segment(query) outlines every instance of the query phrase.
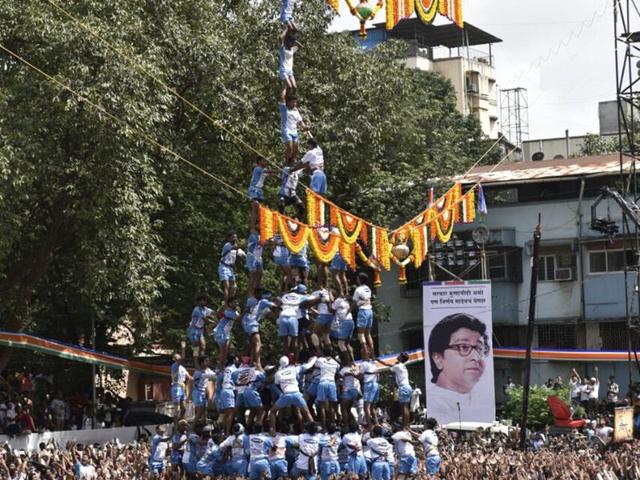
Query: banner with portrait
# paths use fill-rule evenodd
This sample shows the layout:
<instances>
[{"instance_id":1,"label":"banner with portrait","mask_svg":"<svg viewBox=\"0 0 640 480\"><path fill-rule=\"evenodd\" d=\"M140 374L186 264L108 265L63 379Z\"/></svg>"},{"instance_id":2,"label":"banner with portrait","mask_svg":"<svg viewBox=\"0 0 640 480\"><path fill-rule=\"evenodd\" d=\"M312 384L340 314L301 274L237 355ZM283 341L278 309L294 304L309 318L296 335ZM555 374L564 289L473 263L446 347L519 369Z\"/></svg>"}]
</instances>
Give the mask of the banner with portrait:
<instances>
[{"instance_id":1,"label":"banner with portrait","mask_svg":"<svg viewBox=\"0 0 640 480\"><path fill-rule=\"evenodd\" d=\"M614 442L624 442L633 440L634 418L634 407L619 407L614 409Z\"/></svg>"},{"instance_id":2,"label":"banner with portrait","mask_svg":"<svg viewBox=\"0 0 640 480\"><path fill-rule=\"evenodd\" d=\"M470 281L466 282L427 282L423 284L423 330L424 334L427 414L437 420L442 425L459 422L495 422L495 402L492 335L491 283L487 281Z\"/></svg>"}]
</instances>

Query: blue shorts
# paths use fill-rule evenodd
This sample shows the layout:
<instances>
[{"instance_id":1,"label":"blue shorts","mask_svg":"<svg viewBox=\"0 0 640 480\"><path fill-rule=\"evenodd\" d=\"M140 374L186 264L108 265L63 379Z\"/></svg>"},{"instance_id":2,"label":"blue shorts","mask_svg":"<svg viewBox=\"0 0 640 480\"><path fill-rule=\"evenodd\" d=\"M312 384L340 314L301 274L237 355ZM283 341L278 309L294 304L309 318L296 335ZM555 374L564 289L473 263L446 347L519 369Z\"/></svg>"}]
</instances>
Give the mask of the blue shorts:
<instances>
[{"instance_id":1,"label":"blue shorts","mask_svg":"<svg viewBox=\"0 0 640 480\"><path fill-rule=\"evenodd\" d=\"M161 473L165 470L165 463L163 462L157 462L150 460L149 461L149 467L152 473L156 475L160 474Z\"/></svg>"},{"instance_id":2,"label":"blue shorts","mask_svg":"<svg viewBox=\"0 0 640 480\"><path fill-rule=\"evenodd\" d=\"M343 391L341 396L342 400L344 400L353 402L354 401L360 396L360 392L355 388L350 388L352 389L345 390Z\"/></svg>"},{"instance_id":3,"label":"blue shorts","mask_svg":"<svg viewBox=\"0 0 640 480\"><path fill-rule=\"evenodd\" d=\"M305 270L309 270L310 268L310 264L308 259L306 256L297 254L292 254L289 260L290 266L298 268L304 268Z\"/></svg>"},{"instance_id":4,"label":"blue shorts","mask_svg":"<svg viewBox=\"0 0 640 480\"><path fill-rule=\"evenodd\" d=\"M415 456L404 455L400 457L398 467L398 473L408 475L415 475L417 472L417 460Z\"/></svg>"},{"instance_id":5,"label":"blue shorts","mask_svg":"<svg viewBox=\"0 0 640 480\"><path fill-rule=\"evenodd\" d=\"M199 390L194 389L192 392L192 400L195 407L203 407L207 405L207 395L206 393Z\"/></svg>"},{"instance_id":6,"label":"blue shorts","mask_svg":"<svg viewBox=\"0 0 640 480\"><path fill-rule=\"evenodd\" d=\"M235 399L235 392L231 389L222 389L219 394L217 400L217 404L218 410L224 410L232 408L235 408L236 404Z\"/></svg>"},{"instance_id":7,"label":"blue shorts","mask_svg":"<svg viewBox=\"0 0 640 480\"><path fill-rule=\"evenodd\" d=\"M367 477L367 465L363 455L353 454L349 456L347 464L346 471L349 473L354 474L362 478Z\"/></svg>"},{"instance_id":8,"label":"blue shorts","mask_svg":"<svg viewBox=\"0 0 640 480\"><path fill-rule=\"evenodd\" d=\"M399 402L404 404L405 403L410 403L412 392L413 391L410 385L403 385L399 387Z\"/></svg>"},{"instance_id":9,"label":"blue shorts","mask_svg":"<svg viewBox=\"0 0 640 480\"><path fill-rule=\"evenodd\" d=\"M249 187L248 192L248 194L251 200L255 200L260 202L264 200L264 192L262 188L254 187Z\"/></svg>"},{"instance_id":10,"label":"blue shorts","mask_svg":"<svg viewBox=\"0 0 640 480\"><path fill-rule=\"evenodd\" d=\"M264 458L264 459L255 460L251 462L249 470L249 480L259 480L263 477L263 473L265 474L264 478L271 479L271 468L268 459Z\"/></svg>"},{"instance_id":11,"label":"blue shorts","mask_svg":"<svg viewBox=\"0 0 640 480\"><path fill-rule=\"evenodd\" d=\"M247 475L248 461L243 459L241 460L230 460L228 463L228 469L229 475L233 475L245 477Z\"/></svg>"},{"instance_id":12,"label":"blue shorts","mask_svg":"<svg viewBox=\"0 0 640 480\"><path fill-rule=\"evenodd\" d=\"M246 258L247 268L249 272L263 271L263 264L262 257L257 257L252 254L248 254Z\"/></svg>"},{"instance_id":13,"label":"blue shorts","mask_svg":"<svg viewBox=\"0 0 640 480\"><path fill-rule=\"evenodd\" d=\"M223 264L219 264L218 273L218 274L220 281L235 281L236 277L235 276L234 269L231 267Z\"/></svg>"},{"instance_id":14,"label":"blue shorts","mask_svg":"<svg viewBox=\"0 0 640 480\"><path fill-rule=\"evenodd\" d=\"M202 339L204 336L204 329L189 326L188 330L187 335L189 339L192 343L200 343Z\"/></svg>"},{"instance_id":15,"label":"blue shorts","mask_svg":"<svg viewBox=\"0 0 640 480\"><path fill-rule=\"evenodd\" d=\"M326 176L323 170L315 170L312 175L310 185L311 190L321 195L325 195L328 189Z\"/></svg>"},{"instance_id":16,"label":"blue shorts","mask_svg":"<svg viewBox=\"0 0 640 480\"><path fill-rule=\"evenodd\" d=\"M332 321L333 323L334 316L330 314L319 314L316 319L317 323L321 326L325 327L331 325Z\"/></svg>"},{"instance_id":17,"label":"blue shorts","mask_svg":"<svg viewBox=\"0 0 640 480\"><path fill-rule=\"evenodd\" d=\"M299 136L297 133L286 132L284 129L281 134L283 143L287 143L291 142L295 144L299 143L298 142Z\"/></svg>"},{"instance_id":18,"label":"blue shorts","mask_svg":"<svg viewBox=\"0 0 640 480\"><path fill-rule=\"evenodd\" d=\"M218 345L222 347L230 342L230 335L224 332L225 331L220 331L218 332L214 331L213 333L213 337L215 341Z\"/></svg>"},{"instance_id":19,"label":"blue shorts","mask_svg":"<svg viewBox=\"0 0 640 480\"><path fill-rule=\"evenodd\" d=\"M337 460L322 460L320 463L320 469L319 467L321 478L323 480L328 480L329 477L333 475L337 479L340 472L340 466Z\"/></svg>"},{"instance_id":20,"label":"blue shorts","mask_svg":"<svg viewBox=\"0 0 640 480\"><path fill-rule=\"evenodd\" d=\"M271 460L270 459L271 478L275 479L282 478L288 478L288 464L286 458L276 458Z\"/></svg>"},{"instance_id":21,"label":"blue shorts","mask_svg":"<svg viewBox=\"0 0 640 480\"><path fill-rule=\"evenodd\" d=\"M248 318L245 316L242 320L242 327L246 335L250 336L256 333L259 333L259 323L252 318Z\"/></svg>"},{"instance_id":22,"label":"blue shorts","mask_svg":"<svg viewBox=\"0 0 640 480\"><path fill-rule=\"evenodd\" d=\"M179 451L172 450L170 454L170 461L172 465L180 465L182 464L183 452Z\"/></svg>"},{"instance_id":23,"label":"blue shorts","mask_svg":"<svg viewBox=\"0 0 640 480\"><path fill-rule=\"evenodd\" d=\"M357 316L357 328L372 328L373 320L373 313L372 309L359 309Z\"/></svg>"},{"instance_id":24,"label":"blue shorts","mask_svg":"<svg viewBox=\"0 0 640 480\"><path fill-rule=\"evenodd\" d=\"M183 385L176 384L172 384L171 388L171 392L172 402L177 403L186 399L185 389Z\"/></svg>"},{"instance_id":25,"label":"blue shorts","mask_svg":"<svg viewBox=\"0 0 640 480\"><path fill-rule=\"evenodd\" d=\"M311 397L315 397L317 396L319 380L315 380L311 382L310 382L305 391L305 393Z\"/></svg>"},{"instance_id":26,"label":"blue shorts","mask_svg":"<svg viewBox=\"0 0 640 480\"><path fill-rule=\"evenodd\" d=\"M302 408L306 408L306 404L303 395L299 392L294 392L296 393L283 394L279 397L275 404L277 408L295 407Z\"/></svg>"},{"instance_id":27,"label":"blue shorts","mask_svg":"<svg viewBox=\"0 0 640 480\"><path fill-rule=\"evenodd\" d=\"M391 480L391 469L389 463L385 461L377 461L372 463L371 468L371 480Z\"/></svg>"},{"instance_id":28,"label":"blue shorts","mask_svg":"<svg viewBox=\"0 0 640 480\"><path fill-rule=\"evenodd\" d=\"M243 410L247 408L248 408L246 404L244 394L244 390L242 391L236 391L235 398L235 404L236 408L243 409Z\"/></svg>"},{"instance_id":29,"label":"blue shorts","mask_svg":"<svg viewBox=\"0 0 640 480\"><path fill-rule=\"evenodd\" d=\"M368 403L373 403L377 402L379 398L380 388L379 384L376 382L365 382L363 392L364 401Z\"/></svg>"},{"instance_id":30,"label":"blue shorts","mask_svg":"<svg viewBox=\"0 0 640 480\"><path fill-rule=\"evenodd\" d=\"M439 455L435 455L431 456L426 457L426 466L427 474L432 475L434 475L438 473L440 467L441 461L441 459Z\"/></svg>"},{"instance_id":31,"label":"blue shorts","mask_svg":"<svg viewBox=\"0 0 640 480\"><path fill-rule=\"evenodd\" d=\"M294 337L298 337L298 319L295 317L279 317L278 322L278 336L281 337L289 336Z\"/></svg>"},{"instance_id":32,"label":"blue shorts","mask_svg":"<svg viewBox=\"0 0 640 480\"><path fill-rule=\"evenodd\" d=\"M327 401L332 402L337 402L337 390L335 382L327 381L321 381L318 385L318 392L316 397L316 401L321 402Z\"/></svg>"},{"instance_id":33,"label":"blue shorts","mask_svg":"<svg viewBox=\"0 0 640 480\"><path fill-rule=\"evenodd\" d=\"M348 267L347 265L339 253L337 254L336 254L332 260L330 265L330 269L336 271L347 271Z\"/></svg>"},{"instance_id":34,"label":"blue shorts","mask_svg":"<svg viewBox=\"0 0 640 480\"><path fill-rule=\"evenodd\" d=\"M290 266L290 256L289 254L283 255L275 255L274 253L273 259L275 264L281 267L286 267Z\"/></svg>"},{"instance_id":35,"label":"blue shorts","mask_svg":"<svg viewBox=\"0 0 640 480\"><path fill-rule=\"evenodd\" d=\"M337 340L348 341L351 339L354 329L354 324L353 320L342 320L339 325L339 329L336 334Z\"/></svg>"},{"instance_id":36,"label":"blue shorts","mask_svg":"<svg viewBox=\"0 0 640 480\"><path fill-rule=\"evenodd\" d=\"M295 78L292 70L286 69L280 66L279 71L279 76L280 80L285 81L283 80Z\"/></svg>"},{"instance_id":37,"label":"blue shorts","mask_svg":"<svg viewBox=\"0 0 640 480\"><path fill-rule=\"evenodd\" d=\"M259 392L252 388L247 388L243 393L244 400L244 404L246 408L257 408L263 406L262 400L260 396Z\"/></svg>"}]
</instances>

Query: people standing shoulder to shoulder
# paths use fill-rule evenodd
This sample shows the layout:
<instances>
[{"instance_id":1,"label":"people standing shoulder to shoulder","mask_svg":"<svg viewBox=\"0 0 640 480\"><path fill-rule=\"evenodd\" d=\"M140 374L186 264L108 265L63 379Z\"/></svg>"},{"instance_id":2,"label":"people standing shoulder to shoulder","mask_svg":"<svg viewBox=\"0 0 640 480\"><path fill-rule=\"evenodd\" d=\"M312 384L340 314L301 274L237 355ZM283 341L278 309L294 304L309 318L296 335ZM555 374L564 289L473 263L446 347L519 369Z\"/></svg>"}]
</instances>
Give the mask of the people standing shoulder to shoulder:
<instances>
[{"instance_id":1,"label":"people standing shoulder to shoulder","mask_svg":"<svg viewBox=\"0 0 640 480\"><path fill-rule=\"evenodd\" d=\"M366 443L370 450L372 459L370 472L371 480L391 480L392 474L392 465L394 464L393 447L384 437L381 425L375 425L371 431L371 435Z\"/></svg>"},{"instance_id":2,"label":"people standing shoulder to shoulder","mask_svg":"<svg viewBox=\"0 0 640 480\"><path fill-rule=\"evenodd\" d=\"M397 476L398 480L405 480L409 478L413 478L417 474L418 464L414 447L417 443L409 429L405 428L394 433L391 437L398 460L397 471Z\"/></svg>"}]
</instances>

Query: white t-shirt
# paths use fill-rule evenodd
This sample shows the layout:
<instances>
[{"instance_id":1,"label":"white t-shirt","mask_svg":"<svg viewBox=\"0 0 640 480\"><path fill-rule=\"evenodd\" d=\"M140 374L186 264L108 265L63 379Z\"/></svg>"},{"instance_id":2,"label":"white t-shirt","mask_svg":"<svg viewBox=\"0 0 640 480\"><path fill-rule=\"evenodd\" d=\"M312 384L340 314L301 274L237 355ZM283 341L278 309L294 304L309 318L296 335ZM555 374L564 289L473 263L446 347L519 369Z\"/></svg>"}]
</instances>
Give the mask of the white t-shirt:
<instances>
[{"instance_id":1,"label":"white t-shirt","mask_svg":"<svg viewBox=\"0 0 640 480\"><path fill-rule=\"evenodd\" d=\"M222 387L224 389L234 389L234 384L232 378L233 373L238 369L235 365L230 365L226 367L225 368L223 372Z\"/></svg>"},{"instance_id":2,"label":"white t-shirt","mask_svg":"<svg viewBox=\"0 0 640 480\"><path fill-rule=\"evenodd\" d=\"M412 437L410 433L406 431L398 431L392 435L392 439L396 450L396 453L400 456L415 456L415 450L413 444L411 443Z\"/></svg>"},{"instance_id":3,"label":"white t-shirt","mask_svg":"<svg viewBox=\"0 0 640 480\"><path fill-rule=\"evenodd\" d=\"M306 152L301 161L302 164L308 164L311 170L324 170L324 162L323 153L320 147L318 146Z\"/></svg>"},{"instance_id":4,"label":"white t-shirt","mask_svg":"<svg viewBox=\"0 0 640 480\"><path fill-rule=\"evenodd\" d=\"M50 406L57 420L58 419L64 419L65 415L65 411L66 409L64 400L55 398L56 399L53 399Z\"/></svg>"},{"instance_id":5,"label":"white t-shirt","mask_svg":"<svg viewBox=\"0 0 640 480\"><path fill-rule=\"evenodd\" d=\"M335 359L326 357L321 357L316 360L316 365L320 370L320 375L319 382L335 382L335 376L340 367L340 365Z\"/></svg>"},{"instance_id":6,"label":"white t-shirt","mask_svg":"<svg viewBox=\"0 0 640 480\"><path fill-rule=\"evenodd\" d=\"M416 411L420 406L420 400L422 393L421 389L416 387L412 392L412 393L410 401L410 410L412 411Z\"/></svg>"},{"instance_id":7,"label":"white t-shirt","mask_svg":"<svg viewBox=\"0 0 640 480\"><path fill-rule=\"evenodd\" d=\"M359 309L368 310L372 309L371 302L372 293L369 287L365 285L361 285L356 288L353 295L353 299L356 303Z\"/></svg>"},{"instance_id":8,"label":"white t-shirt","mask_svg":"<svg viewBox=\"0 0 640 480\"><path fill-rule=\"evenodd\" d=\"M172 383L177 384L184 384L186 381L188 373L186 369L183 365L173 363L172 372Z\"/></svg>"},{"instance_id":9,"label":"white t-shirt","mask_svg":"<svg viewBox=\"0 0 640 480\"><path fill-rule=\"evenodd\" d=\"M280 317L298 317L298 310L299 306L304 300L306 296L291 292L282 296L281 299L282 304Z\"/></svg>"},{"instance_id":10,"label":"white t-shirt","mask_svg":"<svg viewBox=\"0 0 640 480\"><path fill-rule=\"evenodd\" d=\"M398 363L391 368L391 369L395 376L396 383L398 387L404 386L406 385L410 385L408 371L405 364L401 363Z\"/></svg>"},{"instance_id":11,"label":"white t-shirt","mask_svg":"<svg viewBox=\"0 0 640 480\"><path fill-rule=\"evenodd\" d=\"M618 384L614 382L608 386L607 396L607 400L610 402L614 403L618 401L619 388Z\"/></svg>"},{"instance_id":12,"label":"white t-shirt","mask_svg":"<svg viewBox=\"0 0 640 480\"><path fill-rule=\"evenodd\" d=\"M289 366L279 369L276 373L274 377L274 383L280 387L281 391L285 394L298 393L300 392L297 377L298 370L299 370L297 366L289 365Z\"/></svg>"},{"instance_id":13,"label":"white t-shirt","mask_svg":"<svg viewBox=\"0 0 640 480\"><path fill-rule=\"evenodd\" d=\"M581 386L579 380L575 379L569 379L569 384L571 392L571 398L576 398L580 396L580 388Z\"/></svg>"},{"instance_id":14,"label":"white t-shirt","mask_svg":"<svg viewBox=\"0 0 640 480\"><path fill-rule=\"evenodd\" d=\"M343 444L347 450L349 455L356 453L362 453L362 435L356 432L352 432L344 435L342 441Z\"/></svg>"},{"instance_id":15,"label":"white t-shirt","mask_svg":"<svg viewBox=\"0 0 640 480\"><path fill-rule=\"evenodd\" d=\"M434 456L438 455L438 438L436 434L433 430L424 430L419 437L420 442L423 444L424 450L426 457Z\"/></svg>"},{"instance_id":16,"label":"white t-shirt","mask_svg":"<svg viewBox=\"0 0 640 480\"><path fill-rule=\"evenodd\" d=\"M320 303L318 303L317 307L318 314L323 315L330 314L329 307L330 298L329 293L326 289L323 289L313 292L313 295L320 298Z\"/></svg>"},{"instance_id":17,"label":"white t-shirt","mask_svg":"<svg viewBox=\"0 0 640 480\"><path fill-rule=\"evenodd\" d=\"M589 399L598 399L599 397L599 388L600 386L599 381L596 380L596 383L593 385L591 385L591 390L589 393Z\"/></svg>"},{"instance_id":18,"label":"white t-shirt","mask_svg":"<svg viewBox=\"0 0 640 480\"><path fill-rule=\"evenodd\" d=\"M295 437L294 443L298 446L299 453L294 464L299 470L308 471L311 457L316 464L319 451L319 436L306 433Z\"/></svg>"},{"instance_id":19,"label":"white t-shirt","mask_svg":"<svg viewBox=\"0 0 640 480\"><path fill-rule=\"evenodd\" d=\"M274 448L269 454L270 459L286 459L286 441L287 435L282 434L278 432L273 438L272 436L272 441Z\"/></svg>"},{"instance_id":20,"label":"white t-shirt","mask_svg":"<svg viewBox=\"0 0 640 480\"><path fill-rule=\"evenodd\" d=\"M283 68L287 71L293 71L293 67L294 55L298 50L298 46L294 46L289 49L283 47ZM289 3L293 4L293 0Z\"/></svg>"},{"instance_id":21,"label":"white t-shirt","mask_svg":"<svg viewBox=\"0 0 640 480\"><path fill-rule=\"evenodd\" d=\"M343 379L343 390L349 390L353 389L360 390L359 382L356 376L358 372L357 371L357 367L353 366L347 366L340 369L340 374Z\"/></svg>"},{"instance_id":22,"label":"white t-shirt","mask_svg":"<svg viewBox=\"0 0 640 480\"><path fill-rule=\"evenodd\" d=\"M337 461L339 457L338 452L341 442L340 434L336 432L330 436L327 432L321 438L321 443L324 445L322 449L321 458L322 460Z\"/></svg>"},{"instance_id":23,"label":"white t-shirt","mask_svg":"<svg viewBox=\"0 0 640 480\"><path fill-rule=\"evenodd\" d=\"M588 401L591 395L591 393L593 389L591 385L589 384L584 385L583 383L580 388L580 400L583 401Z\"/></svg>"},{"instance_id":24,"label":"white t-shirt","mask_svg":"<svg viewBox=\"0 0 640 480\"><path fill-rule=\"evenodd\" d=\"M79 480L92 480L97 478L95 467L92 465L83 465L77 462L76 467L76 478Z\"/></svg>"},{"instance_id":25,"label":"white t-shirt","mask_svg":"<svg viewBox=\"0 0 640 480\"><path fill-rule=\"evenodd\" d=\"M380 437L374 438L369 438L366 443L369 448L371 452L371 457L373 462L379 461L394 462L393 449L391 444L384 438Z\"/></svg>"},{"instance_id":26,"label":"white t-shirt","mask_svg":"<svg viewBox=\"0 0 640 480\"><path fill-rule=\"evenodd\" d=\"M332 307L335 312L335 318L337 322L340 322L348 319L352 319L349 302L345 299L341 297L334 299Z\"/></svg>"},{"instance_id":27,"label":"white t-shirt","mask_svg":"<svg viewBox=\"0 0 640 480\"><path fill-rule=\"evenodd\" d=\"M298 123L302 122L302 118L297 108L291 109L285 107L286 112L285 119L286 117L285 124L285 129L287 134L297 135L298 131L297 127Z\"/></svg>"},{"instance_id":28,"label":"white t-shirt","mask_svg":"<svg viewBox=\"0 0 640 480\"><path fill-rule=\"evenodd\" d=\"M612 427L608 426L604 426L602 427L598 427L595 431L595 435L606 444L607 444L611 441L614 429Z\"/></svg>"},{"instance_id":29,"label":"white t-shirt","mask_svg":"<svg viewBox=\"0 0 640 480\"><path fill-rule=\"evenodd\" d=\"M363 372L364 382L365 383L373 382L377 382L378 378L378 368L376 363L373 359L368 361L363 361L360 366L361 371Z\"/></svg>"}]
</instances>

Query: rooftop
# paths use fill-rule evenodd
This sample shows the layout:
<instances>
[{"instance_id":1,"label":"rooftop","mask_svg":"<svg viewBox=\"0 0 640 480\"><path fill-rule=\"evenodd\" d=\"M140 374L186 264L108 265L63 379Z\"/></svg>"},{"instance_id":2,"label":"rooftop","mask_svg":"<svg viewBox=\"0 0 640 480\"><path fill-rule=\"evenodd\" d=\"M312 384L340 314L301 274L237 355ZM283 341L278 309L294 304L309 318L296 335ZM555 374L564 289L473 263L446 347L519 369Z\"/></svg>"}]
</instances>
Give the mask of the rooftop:
<instances>
[{"instance_id":1,"label":"rooftop","mask_svg":"<svg viewBox=\"0 0 640 480\"><path fill-rule=\"evenodd\" d=\"M558 179L562 178L587 176L594 177L598 176L615 175L620 172L620 158L618 153L605 155L536 161L505 162L493 170L494 166L490 165L477 167L464 177L460 176L455 179L465 184L471 184L480 181L484 184L511 184L524 183L537 180ZM625 171L629 170L631 159L625 159Z\"/></svg>"},{"instance_id":2,"label":"rooftop","mask_svg":"<svg viewBox=\"0 0 640 480\"><path fill-rule=\"evenodd\" d=\"M453 23L440 25L425 24L416 17L402 20L388 33L388 37L409 40L415 40L422 47L438 47L440 46L452 48L499 43L503 41L501 39L465 21L463 29ZM372 29L385 30L385 21L372 25Z\"/></svg>"}]
</instances>

